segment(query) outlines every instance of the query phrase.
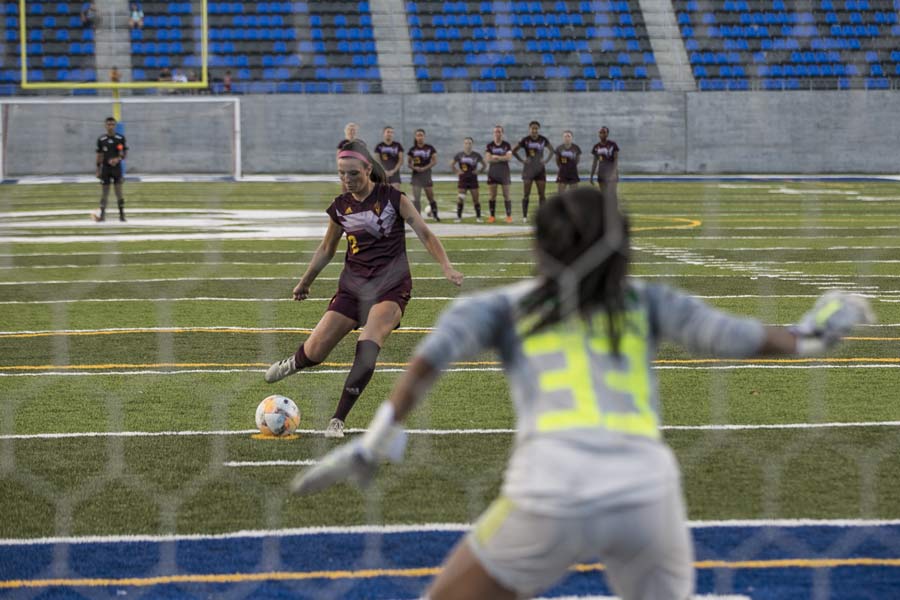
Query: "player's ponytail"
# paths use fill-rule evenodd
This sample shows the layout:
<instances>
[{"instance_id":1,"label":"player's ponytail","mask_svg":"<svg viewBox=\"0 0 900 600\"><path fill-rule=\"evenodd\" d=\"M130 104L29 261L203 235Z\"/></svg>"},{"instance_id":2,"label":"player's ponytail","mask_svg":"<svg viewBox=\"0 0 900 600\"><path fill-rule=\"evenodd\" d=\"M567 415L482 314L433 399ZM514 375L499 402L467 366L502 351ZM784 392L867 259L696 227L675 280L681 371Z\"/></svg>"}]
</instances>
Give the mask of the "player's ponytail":
<instances>
[{"instance_id":1,"label":"player's ponytail","mask_svg":"<svg viewBox=\"0 0 900 600\"><path fill-rule=\"evenodd\" d=\"M387 183L387 177L382 165L374 159L368 150L366 144L361 140L353 140L341 149L342 152L345 151L353 152L364 156L371 167L370 180L376 183Z\"/></svg>"},{"instance_id":2,"label":"player's ponytail","mask_svg":"<svg viewBox=\"0 0 900 600\"><path fill-rule=\"evenodd\" d=\"M615 192L604 193L590 187L578 187L551 197L538 211L536 223L539 286L524 297L519 308L526 335L533 334L575 315L586 319L602 307L607 315L608 332L613 350L617 354L622 333L629 245L627 220L619 211Z\"/></svg>"}]
</instances>

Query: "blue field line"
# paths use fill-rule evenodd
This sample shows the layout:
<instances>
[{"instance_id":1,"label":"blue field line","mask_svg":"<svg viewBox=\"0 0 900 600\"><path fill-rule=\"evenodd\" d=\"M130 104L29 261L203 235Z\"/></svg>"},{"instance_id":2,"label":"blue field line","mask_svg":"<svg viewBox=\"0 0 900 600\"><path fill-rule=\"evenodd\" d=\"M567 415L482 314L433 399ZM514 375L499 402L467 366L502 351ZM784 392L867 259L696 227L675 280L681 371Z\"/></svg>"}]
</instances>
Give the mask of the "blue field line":
<instances>
[{"instance_id":1,"label":"blue field line","mask_svg":"<svg viewBox=\"0 0 900 600\"><path fill-rule=\"evenodd\" d=\"M198 538L161 541L100 541L22 544L0 543L0 598L27 597L76 598L126 594L157 598L195 598L215 596L226 592L248 597L289 598L407 599L419 597L432 576L358 576L360 570L379 569L408 570L437 567L464 532L450 528L436 531L419 530L384 533L338 532ZM703 561L755 561L789 559L812 561L819 559L900 559L900 524L851 526L721 526L692 528L698 568L698 592L706 594L741 594L755 599L782 600L797 598L900 598L900 560L893 566L844 566L829 568L799 565L775 568L703 568ZM274 580L218 582L160 582L145 586L97 584L83 587L47 583L32 589L2 587L13 580L154 578L168 576L254 574L291 573L329 572L329 578ZM545 596L611 594L598 572L573 573ZM357 571L355 578L342 575L343 571Z\"/></svg>"}]
</instances>

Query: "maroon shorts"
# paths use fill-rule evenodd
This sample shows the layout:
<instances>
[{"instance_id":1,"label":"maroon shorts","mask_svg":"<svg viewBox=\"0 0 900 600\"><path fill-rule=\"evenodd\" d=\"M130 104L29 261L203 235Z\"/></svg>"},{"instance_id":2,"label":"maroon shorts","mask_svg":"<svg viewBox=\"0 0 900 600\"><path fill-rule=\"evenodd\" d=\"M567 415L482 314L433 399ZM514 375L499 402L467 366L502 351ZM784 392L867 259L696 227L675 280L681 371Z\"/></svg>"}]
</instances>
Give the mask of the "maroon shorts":
<instances>
[{"instance_id":1,"label":"maroon shorts","mask_svg":"<svg viewBox=\"0 0 900 600\"><path fill-rule=\"evenodd\" d=\"M392 301L398 304L402 315L411 297L412 284L411 275L407 272L399 277L365 278L349 273L345 270L341 275L337 291L330 301L327 311L337 312L357 322L359 327L365 326L369 312L374 305L386 301Z\"/></svg>"},{"instance_id":2,"label":"maroon shorts","mask_svg":"<svg viewBox=\"0 0 900 600\"><path fill-rule=\"evenodd\" d=\"M530 173L523 170L522 178L524 182L533 181L546 181L546 170L542 168L539 172L535 173Z\"/></svg>"},{"instance_id":3,"label":"maroon shorts","mask_svg":"<svg viewBox=\"0 0 900 600\"><path fill-rule=\"evenodd\" d=\"M479 188L479 184L478 180L477 175L469 175L467 176L460 176L458 182L458 190L470 190Z\"/></svg>"},{"instance_id":4,"label":"maroon shorts","mask_svg":"<svg viewBox=\"0 0 900 600\"><path fill-rule=\"evenodd\" d=\"M580 179L578 175L562 175L558 174L556 179L557 183L568 184L576 184L580 182Z\"/></svg>"}]
</instances>

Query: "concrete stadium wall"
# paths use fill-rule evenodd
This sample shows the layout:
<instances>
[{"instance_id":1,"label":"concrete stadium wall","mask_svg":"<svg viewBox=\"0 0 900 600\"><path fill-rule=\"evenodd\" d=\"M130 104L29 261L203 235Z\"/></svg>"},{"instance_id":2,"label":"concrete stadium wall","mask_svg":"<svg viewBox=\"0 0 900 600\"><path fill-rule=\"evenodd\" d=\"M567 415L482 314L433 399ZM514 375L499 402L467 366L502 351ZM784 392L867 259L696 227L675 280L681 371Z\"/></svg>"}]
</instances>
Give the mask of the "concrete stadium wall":
<instances>
[{"instance_id":1,"label":"concrete stadium wall","mask_svg":"<svg viewBox=\"0 0 900 600\"><path fill-rule=\"evenodd\" d=\"M399 141L408 149L415 129L422 126L439 152L438 172L449 172L448 161L461 147L463 136L476 138L476 150L484 147L495 123L502 123L512 144L526 133L529 120L538 119L553 144L561 143L562 130L573 129L576 141L586 153L595 142L598 126L607 124L621 149L621 169L624 174L739 173L880 173L900 171L896 141L900 138L900 94L888 91L816 92L700 92L386 95L279 95L241 97L243 166L245 174L321 173L334 171L334 152L347 120L360 123L360 136L373 147L380 139L383 125L394 125ZM139 110L126 104L126 133L131 149L128 167L130 173L229 173L231 148L230 110L223 105L141 105ZM6 171L7 176L92 173L94 144L110 107L96 105L29 106L27 110L11 106L5 123L7 140ZM584 159L581 171L589 170L589 158Z\"/></svg>"}]
</instances>

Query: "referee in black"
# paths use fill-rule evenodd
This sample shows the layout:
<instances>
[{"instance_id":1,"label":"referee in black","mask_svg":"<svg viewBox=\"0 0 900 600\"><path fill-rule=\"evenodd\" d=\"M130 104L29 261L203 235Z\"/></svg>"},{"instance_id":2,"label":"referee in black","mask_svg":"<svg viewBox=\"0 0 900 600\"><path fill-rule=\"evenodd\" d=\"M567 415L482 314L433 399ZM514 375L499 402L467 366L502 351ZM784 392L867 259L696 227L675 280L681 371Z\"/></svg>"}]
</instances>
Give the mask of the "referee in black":
<instances>
[{"instance_id":1,"label":"referee in black","mask_svg":"<svg viewBox=\"0 0 900 600\"><path fill-rule=\"evenodd\" d=\"M121 161L126 160L128 147L124 136L116 133L116 118L108 117L105 121L106 133L98 138L96 150L96 175L102 183L102 194L100 202L100 215L95 220L104 222L110 184L113 183L117 200L119 212L119 220L125 222L123 190L122 192L123 178Z\"/></svg>"}]
</instances>

